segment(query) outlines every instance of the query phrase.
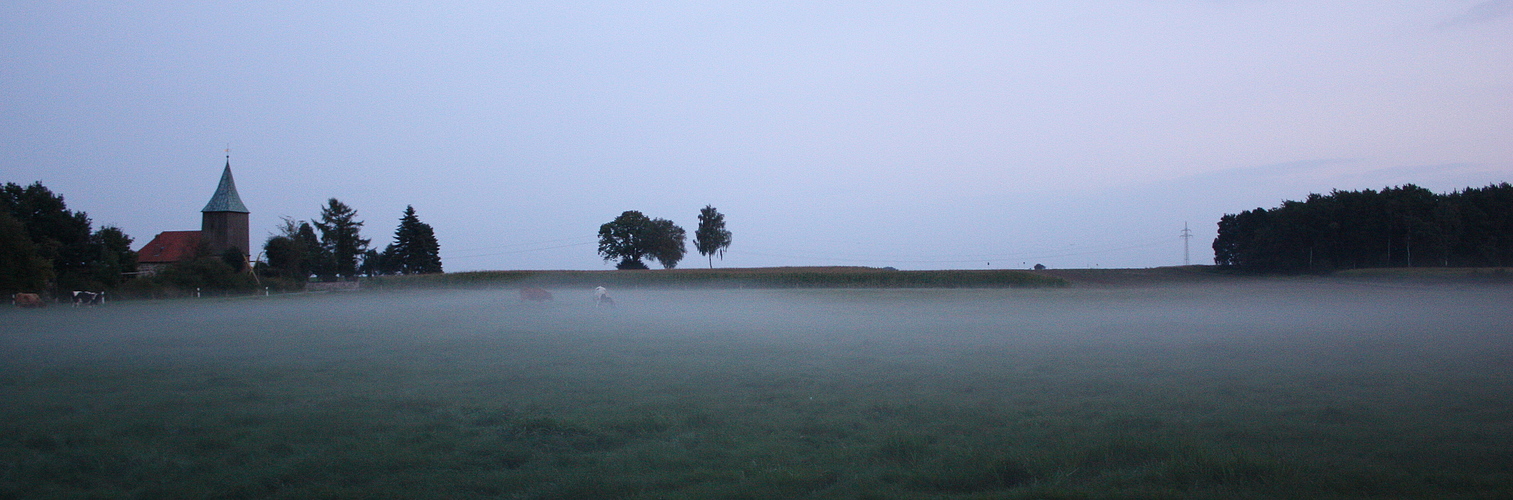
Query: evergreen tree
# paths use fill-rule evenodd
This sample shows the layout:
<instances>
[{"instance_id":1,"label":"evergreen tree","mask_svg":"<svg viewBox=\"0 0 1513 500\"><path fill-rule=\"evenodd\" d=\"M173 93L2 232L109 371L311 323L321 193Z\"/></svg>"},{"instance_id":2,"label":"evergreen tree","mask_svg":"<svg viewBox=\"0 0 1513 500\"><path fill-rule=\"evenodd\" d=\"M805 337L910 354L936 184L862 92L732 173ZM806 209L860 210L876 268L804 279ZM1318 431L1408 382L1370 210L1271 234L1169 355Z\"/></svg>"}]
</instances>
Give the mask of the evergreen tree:
<instances>
[{"instance_id":1,"label":"evergreen tree","mask_svg":"<svg viewBox=\"0 0 1513 500\"><path fill-rule=\"evenodd\" d=\"M412 205L407 207L394 234L394 242L387 246L383 254L381 271L388 273L409 274L439 273L443 272L438 243L435 237L433 227L419 220Z\"/></svg>"},{"instance_id":2,"label":"evergreen tree","mask_svg":"<svg viewBox=\"0 0 1513 500\"><path fill-rule=\"evenodd\" d=\"M1340 268L1442 266L1501 266L1513 263L1513 185L1503 183L1440 195L1411 184L1380 190L1334 191L1327 195L1312 194L1304 201L1287 201L1272 210L1261 208L1222 216L1213 246L1217 265L1241 270L1263 272L1326 272Z\"/></svg>"},{"instance_id":3,"label":"evergreen tree","mask_svg":"<svg viewBox=\"0 0 1513 500\"><path fill-rule=\"evenodd\" d=\"M723 252L731 245L732 233L725 229L724 215L720 213L712 205L708 205L700 211L698 218L699 224L695 234L695 248L709 259L710 268L712 268L712 259L716 253L723 259Z\"/></svg>"},{"instance_id":4,"label":"evergreen tree","mask_svg":"<svg viewBox=\"0 0 1513 500\"><path fill-rule=\"evenodd\" d=\"M359 257L366 251L369 241L360 237L360 232L363 222L356 220L357 212L335 198L330 198L326 207L322 207L320 220L314 223L321 233L320 246L328 256L330 267L323 276L328 277L352 278L356 276Z\"/></svg>"}]
</instances>

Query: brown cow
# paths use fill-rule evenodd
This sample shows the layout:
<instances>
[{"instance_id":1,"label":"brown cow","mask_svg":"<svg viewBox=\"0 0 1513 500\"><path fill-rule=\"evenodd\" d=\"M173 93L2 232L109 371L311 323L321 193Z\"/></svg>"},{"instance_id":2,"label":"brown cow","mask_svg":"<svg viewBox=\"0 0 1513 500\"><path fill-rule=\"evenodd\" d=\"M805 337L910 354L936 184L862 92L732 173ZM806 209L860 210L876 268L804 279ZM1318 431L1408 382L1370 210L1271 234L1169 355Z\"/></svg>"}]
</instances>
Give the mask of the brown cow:
<instances>
[{"instance_id":1,"label":"brown cow","mask_svg":"<svg viewBox=\"0 0 1513 500\"><path fill-rule=\"evenodd\" d=\"M543 303L553 299L552 294L548 291L544 289L535 287L527 287L521 289L519 293L522 301L531 301L539 303Z\"/></svg>"},{"instance_id":2,"label":"brown cow","mask_svg":"<svg viewBox=\"0 0 1513 500\"><path fill-rule=\"evenodd\" d=\"M39 308L47 306L38 293L18 293L13 295L13 303L19 307L24 308Z\"/></svg>"}]
</instances>

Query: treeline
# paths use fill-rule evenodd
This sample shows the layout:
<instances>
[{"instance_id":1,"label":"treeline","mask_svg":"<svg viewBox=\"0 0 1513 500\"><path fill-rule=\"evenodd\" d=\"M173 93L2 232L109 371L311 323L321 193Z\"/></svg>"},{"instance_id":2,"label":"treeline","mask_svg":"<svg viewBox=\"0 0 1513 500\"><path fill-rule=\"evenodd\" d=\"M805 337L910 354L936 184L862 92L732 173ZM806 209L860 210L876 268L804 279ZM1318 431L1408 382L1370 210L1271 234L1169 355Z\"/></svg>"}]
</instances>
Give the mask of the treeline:
<instances>
[{"instance_id":1,"label":"treeline","mask_svg":"<svg viewBox=\"0 0 1513 500\"><path fill-rule=\"evenodd\" d=\"M7 298L12 293L23 292L56 295L73 290L102 290L117 287L137 268L136 253L131 250L132 239L116 227L107 226L92 230L92 221L85 212L75 212L68 209L63 197L52 192L40 182L23 187L15 183L7 183L0 190L0 290Z\"/></svg>"},{"instance_id":2,"label":"treeline","mask_svg":"<svg viewBox=\"0 0 1513 500\"><path fill-rule=\"evenodd\" d=\"M381 251L369 247L371 240L362 237L361 232L364 222L357 219L357 210L332 197L320 211L320 216L307 222L285 217L276 234L267 239L264 246L266 261L261 274L270 279L281 280L293 288L313 279L324 281L350 280L362 276L443 273L438 241L431 226L419 220L413 207L408 205L394 233L394 240Z\"/></svg>"},{"instance_id":3,"label":"treeline","mask_svg":"<svg viewBox=\"0 0 1513 500\"><path fill-rule=\"evenodd\" d=\"M306 281L353 279L359 276L442 273L442 264L433 227L419 220L413 207L408 205L394 232L393 241L380 250L368 247L370 240L362 237L356 210L333 198L321 209L319 217L305 222L287 218L263 247L266 260L254 259L252 269L240 249L231 249L223 255L212 255L202 242L189 259L168 266L152 276L138 275L138 254L132 249L133 239L112 225L94 229L87 213L69 210L63 198L38 182L25 186L7 182L0 190L0 294L36 293L59 298L74 290L109 290L127 297L167 297L198 293L244 293L265 287L297 291Z\"/></svg>"},{"instance_id":4,"label":"treeline","mask_svg":"<svg viewBox=\"0 0 1513 500\"><path fill-rule=\"evenodd\" d=\"M1334 191L1327 195L1311 194L1305 201L1288 201L1273 209L1261 208L1223 216L1218 224L1218 235L1214 241L1215 263L1221 267L1254 272L1300 273L1376 267L1499 267L1513 265L1513 186L1506 182L1439 195L1412 184L1380 190Z\"/></svg>"},{"instance_id":5,"label":"treeline","mask_svg":"<svg viewBox=\"0 0 1513 500\"><path fill-rule=\"evenodd\" d=\"M441 272L440 250L431 227L419 221L412 206L407 208L396 231L395 242L388 245L382 252L368 247L370 240L360 235L364 222L358 219L358 211L333 197L320 209L318 218L303 221L284 216L276 232L265 241L261 259L253 259L251 269L240 250L234 249L221 256L210 255L202 248L192 259L170 265L156 276L144 276L127 282L120 292L127 297L169 297L193 294L239 294L266 290L283 291L299 291L310 281L351 280L363 275L402 274Z\"/></svg>"}]
</instances>

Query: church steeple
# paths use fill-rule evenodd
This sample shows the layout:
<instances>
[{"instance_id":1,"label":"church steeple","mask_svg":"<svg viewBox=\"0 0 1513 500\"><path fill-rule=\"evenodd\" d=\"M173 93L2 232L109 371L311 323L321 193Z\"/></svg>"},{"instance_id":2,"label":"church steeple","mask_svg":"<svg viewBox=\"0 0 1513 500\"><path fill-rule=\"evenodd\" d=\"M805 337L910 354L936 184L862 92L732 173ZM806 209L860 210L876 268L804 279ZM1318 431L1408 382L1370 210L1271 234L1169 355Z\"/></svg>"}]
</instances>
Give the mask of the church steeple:
<instances>
[{"instance_id":1,"label":"church steeple","mask_svg":"<svg viewBox=\"0 0 1513 500\"><path fill-rule=\"evenodd\" d=\"M209 203L203 208L201 212L227 212L250 213L239 197L229 165L229 156L218 185L218 186Z\"/></svg>"},{"instance_id":2,"label":"church steeple","mask_svg":"<svg viewBox=\"0 0 1513 500\"><path fill-rule=\"evenodd\" d=\"M212 255L221 255L231 249L236 249L246 259L250 257L249 211L241 200L237 192L229 165L229 156L215 193L202 211L201 239Z\"/></svg>"}]
</instances>

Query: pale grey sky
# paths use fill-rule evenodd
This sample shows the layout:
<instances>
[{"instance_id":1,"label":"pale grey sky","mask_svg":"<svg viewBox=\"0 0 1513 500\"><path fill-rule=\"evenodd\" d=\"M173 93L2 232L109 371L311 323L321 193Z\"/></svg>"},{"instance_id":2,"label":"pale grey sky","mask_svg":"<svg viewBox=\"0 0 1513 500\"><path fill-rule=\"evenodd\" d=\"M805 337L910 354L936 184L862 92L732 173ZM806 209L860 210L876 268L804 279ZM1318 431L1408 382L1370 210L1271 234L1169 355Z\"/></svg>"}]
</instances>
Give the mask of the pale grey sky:
<instances>
[{"instance_id":1,"label":"pale grey sky","mask_svg":"<svg viewBox=\"0 0 1513 500\"><path fill-rule=\"evenodd\" d=\"M0 182L42 182L99 223L118 225L143 245L159 231L198 229L200 209L214 190L228 143L240 194L252 213L252 239L262 241L283 215L309 220L330 196L356 207L375 246L387 244L406 204L437 229L446 269L609 269L594 253L597 227L627 209L673 220L692 232L699 208L711 203L725 213L735 241L720 266L863 265L905 268L1142 267L1182 264L1182 223L1194 229L1193 262L1210 263L1215 224L1221 215L1329 191L1415 183L1438 192L1513 180L1513 0L1369 1L843 2L665 3L517 2L372 3L39 2L14 0L0 7ZM705 266L691 246L683 267Z\"/></svg>"}]
</instances>

